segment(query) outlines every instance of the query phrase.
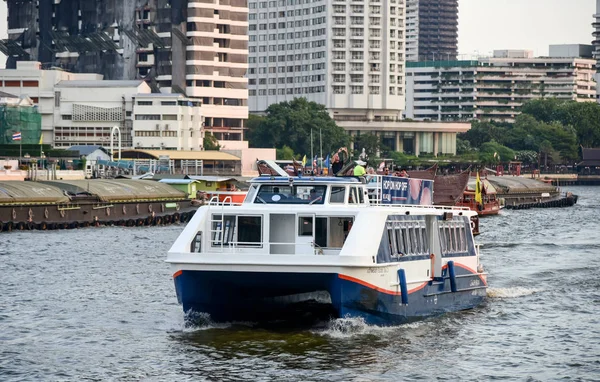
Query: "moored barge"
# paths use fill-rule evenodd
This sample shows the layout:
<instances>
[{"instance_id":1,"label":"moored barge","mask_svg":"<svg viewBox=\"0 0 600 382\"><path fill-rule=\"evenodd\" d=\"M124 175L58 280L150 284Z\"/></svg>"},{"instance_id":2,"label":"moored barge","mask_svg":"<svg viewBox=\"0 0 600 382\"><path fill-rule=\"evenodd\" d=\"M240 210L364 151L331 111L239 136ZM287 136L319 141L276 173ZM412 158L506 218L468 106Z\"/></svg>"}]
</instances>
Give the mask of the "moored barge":
<instances>
[{"instance_id":1,"label":"moored barge","mask_svg":"<svg viewBox=\"0 0 600 382\"><path fill-rule=\"evenodd\" d=\"M185 222L189 220L197 208L185 193L163 183L138 180L115 179L113 180L87 180L27 181L8 181L0 182L0 231L25 230L70 229L82 227L105 225L136 226L168 224L178 222Z\"/></svg>"}]
</instances>

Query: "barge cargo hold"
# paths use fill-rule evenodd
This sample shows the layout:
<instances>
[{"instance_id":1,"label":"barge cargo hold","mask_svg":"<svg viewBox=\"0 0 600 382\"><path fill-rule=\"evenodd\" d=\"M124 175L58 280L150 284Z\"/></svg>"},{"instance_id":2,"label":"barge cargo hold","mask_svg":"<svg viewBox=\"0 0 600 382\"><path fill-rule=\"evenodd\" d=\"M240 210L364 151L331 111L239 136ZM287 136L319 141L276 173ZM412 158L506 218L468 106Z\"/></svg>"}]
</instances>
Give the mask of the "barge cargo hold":
<instances>
[{"instance_id":1,"label":"barge cargo hold","mask_svg":"<svg viewBox=\"0 0 600 382\"><path fill-rule=\"evenodd\" d=\"M33 182L29 181L8 181L0 182L0 231L24 230L69 229L92 226L107 225L135 226L168 224L178 222L187 222L193 215L197 208L184 192L162 183L139 180L98 180L46 181Z\"/></svg>"}]
</instances>

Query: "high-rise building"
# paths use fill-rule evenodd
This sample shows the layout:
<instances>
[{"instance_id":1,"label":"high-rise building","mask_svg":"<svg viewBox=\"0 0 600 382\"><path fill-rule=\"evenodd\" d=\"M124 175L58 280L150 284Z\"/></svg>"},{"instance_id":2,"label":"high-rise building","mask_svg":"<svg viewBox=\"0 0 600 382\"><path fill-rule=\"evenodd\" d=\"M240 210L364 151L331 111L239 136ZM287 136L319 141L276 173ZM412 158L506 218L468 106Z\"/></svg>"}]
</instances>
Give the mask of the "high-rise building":
<instances>
[{"instance_id":1,"label":"high-rise building","mask_svg":"<svg viewBox=\"0 0 600 382\"><path fill-rule=\"evenodd\" d=\"M533 58L531 51L520 52L514 51L494 51L498 57L469 61L435 61L407 63L407 92L405 116L412 119L442 121L466 121L475 119L513 122L523 103L531 99L546 98L554 98L584 102L593 102L596 94L596 84L593 80L594 72L594 60L582 58L566 57L549 57ZM556 46L554 50L560 53L560 47Z\"/></svg>"},{"instance_id":2,"label":"high-rise building","mask_svg":"<svg viewBox=\"0 0 600 382\"><path fill-rule=\"evenodd\" d=\"M250 0L249 27L250 31L248 80L251 112L263 112L271 104L300 97L323 104L337 115L358 115L397 118L404 104L404 0L335 0L331 2L322 0L278 0L264 1Z\"/></svg>"},{"instance_id":3,"label":"high-rise building","mask_svg":"<svg viewBox=\"0 0 600 382\"><path fill-rule=\"evenodd\" d=\"M592 43L594 47L594 57L596 60L596 81L600 80L600 75L597 73L600 73L600 0L596 0L596 13L593 15L594 19L594 23L592 24L594 28L593 36L594 38ZM597 101L600 102L600 88L597 88L598 93L597 96Z\"/></svg>"},{"instance_id":4,"label":"high-rise building","mask_svg":"<svg viewBox=\"0 0 600 382\"><path fill-rule=\"evenodd\" d=\"M247 81L245 77L247 66L247 0L85 0L39 1L7 0L9 40L0 43L0 50L8 56L6 68L16 68L16 61L31 60L42 62L43 67L60 67L71 72L102 74L106 80L126 80L143 79L148 82L154 92L179 93L201 100L206 129L221 140L242 140L247 111Z\"/></svg>"},{"instance_id":5,"label":"high-rise building","mask_svg":"<svg viewBox=\"0 0 600 382\"><path fill-rule=\"evenodd\" d=\"M457 56L458 32L458 0L406 0L406 61L448 60L456 60Z\"/></svg>"},{"instance_id":6,"label":"high-rise building","mask_svg":"<svg viewBox=\"0 0 600 382\"><path fill-rule=\"evenodd\" d=\"M469 130L468 124L415 123L401 121L401 115L404 105L405 38L404 33L405 0L273 0L267 1L249 0L249 59L248 80L250 113L264 113L269 105L302 97L325 106L337 124L354 136L369 133L379 136L384 144L394 150L412 153L454 153L456 133Z\"/></svg>"}]
</instances>

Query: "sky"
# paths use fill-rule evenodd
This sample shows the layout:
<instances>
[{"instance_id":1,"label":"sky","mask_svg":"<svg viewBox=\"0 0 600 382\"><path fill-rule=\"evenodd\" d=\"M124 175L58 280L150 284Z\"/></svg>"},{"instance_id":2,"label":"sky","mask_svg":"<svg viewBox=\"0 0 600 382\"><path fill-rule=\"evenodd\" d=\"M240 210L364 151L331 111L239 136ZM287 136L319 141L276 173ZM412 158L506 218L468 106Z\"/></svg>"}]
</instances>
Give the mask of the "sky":
<instances>
[{"instance_id":1,"label":"sky","mask_svg":"<svg viewBox=\"0 0 600 382\"><path fill-rule=\"evenodd\" d=\"M548 45L574 43L590 44L592 39L592 16L595 12L595 0L459 0L459 54L465 59L473 56L490 55L493 50L508 49L522 49L533 50L536 56L548 55ZM6 38L6 1L0 1L0 38ZM0 52L0 68L4 67L5 59Z\"/></svg>"}]
</instances>

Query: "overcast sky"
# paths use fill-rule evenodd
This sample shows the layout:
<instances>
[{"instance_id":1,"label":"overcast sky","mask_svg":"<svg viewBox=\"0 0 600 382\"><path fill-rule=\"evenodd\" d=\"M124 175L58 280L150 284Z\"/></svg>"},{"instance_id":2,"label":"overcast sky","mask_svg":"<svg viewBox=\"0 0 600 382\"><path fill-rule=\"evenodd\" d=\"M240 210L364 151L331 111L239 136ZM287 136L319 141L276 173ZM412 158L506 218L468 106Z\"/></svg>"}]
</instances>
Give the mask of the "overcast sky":
<instances>
[{"instance_id":1,"label":"overcast sky","mask_svg":"<svg viewBox=\"0 0 600 382\"><path fill-rule=\"evenodd\" d=\"M592 16L595 12L595 0L459 0L459 53L468 56L489 54L495 49L528 49L533 50L536 56L548 55L548 45L553 44L579 43L590 44L592 39ZM0 0L0 38L6 38L6 2ZM4 67L5 59L0 53L0 68Z\"/></svg>"}]
</instances>

